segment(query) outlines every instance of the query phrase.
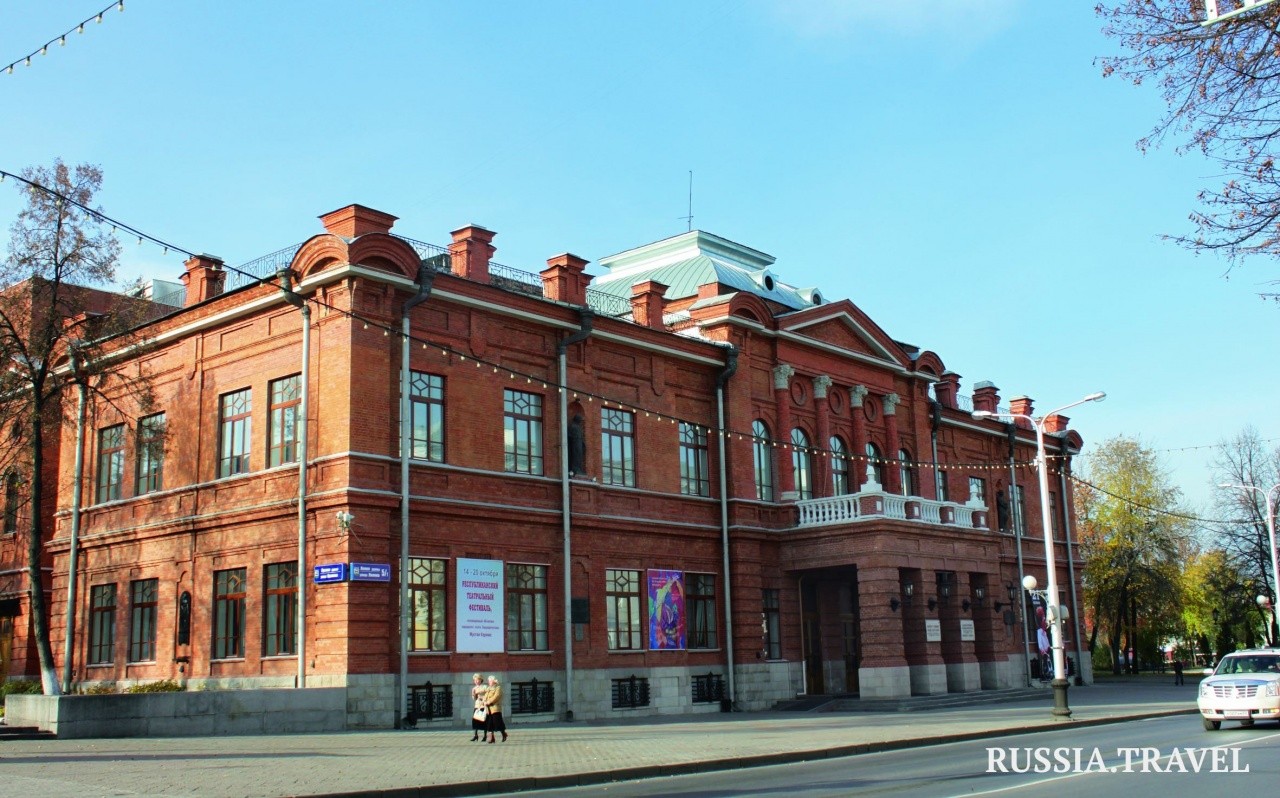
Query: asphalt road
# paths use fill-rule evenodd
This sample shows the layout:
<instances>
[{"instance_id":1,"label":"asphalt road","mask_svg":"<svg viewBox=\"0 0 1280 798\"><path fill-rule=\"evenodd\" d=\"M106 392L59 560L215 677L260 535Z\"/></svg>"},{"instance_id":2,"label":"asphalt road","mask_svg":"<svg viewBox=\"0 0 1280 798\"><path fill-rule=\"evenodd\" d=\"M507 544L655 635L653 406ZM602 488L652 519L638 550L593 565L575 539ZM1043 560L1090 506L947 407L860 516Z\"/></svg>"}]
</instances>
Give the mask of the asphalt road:
<instances>
[{"instance_id":1,"label":"asphalt road","mask_svg":"<svg viewBox=\"0 0 1280 798\"><path fill-rule=\"evenodd\" d=\"M1197 715L1186 715L1083 728L1067 725L1051 731L792 764L609 784L575 789L524 793L531 796L608 796L612 798L663 796L670 798L768 798L775 796L818 798L841 796L891 796L895 798L941 798L945 796L1035 796L1081 794L1094 798L1169 798L1173 796L1258 796L1275 794L1280 779L1280 724L1262 724L1246 730L1234 724L1217 732L1204 731Z\"/></svg>"}]
</instances>

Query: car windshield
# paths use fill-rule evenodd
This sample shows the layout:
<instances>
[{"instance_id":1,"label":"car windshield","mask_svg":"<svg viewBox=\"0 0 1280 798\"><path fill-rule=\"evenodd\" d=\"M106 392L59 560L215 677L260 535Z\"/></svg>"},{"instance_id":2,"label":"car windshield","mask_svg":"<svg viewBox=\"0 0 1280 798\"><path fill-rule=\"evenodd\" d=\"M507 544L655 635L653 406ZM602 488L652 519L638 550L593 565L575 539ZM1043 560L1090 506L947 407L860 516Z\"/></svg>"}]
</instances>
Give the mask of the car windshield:
<instances>
[{"instance_id":1,"label":"car windshield","mask_svg":"<svg viewBox=\"0 0 1280 798\"><path fill-rule=\"evenodd\" d=\"M1253 656L1228 657L1223 660L1216 671L1217 675L1275 673L1280 672L1280 657L1276 656L1257 655Z\"/></svg>"}]
</instances>

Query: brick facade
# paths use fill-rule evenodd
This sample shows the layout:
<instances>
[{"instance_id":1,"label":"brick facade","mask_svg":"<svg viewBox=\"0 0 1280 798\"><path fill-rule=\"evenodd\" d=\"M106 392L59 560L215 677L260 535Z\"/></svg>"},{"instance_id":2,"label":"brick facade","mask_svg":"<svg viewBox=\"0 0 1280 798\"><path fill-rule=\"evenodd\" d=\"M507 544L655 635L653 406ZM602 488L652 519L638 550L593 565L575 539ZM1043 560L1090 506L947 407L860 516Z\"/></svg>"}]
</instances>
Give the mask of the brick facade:
<instances>
[{"instance_id":1,"label":"brick facade","mask_svg":"<svg viewBox=\"0 0 1280 798\"><path fill-rule=\"evenodd\" d=\"M272 382L302 373L302 316L271 283L221 293L223 265L206 255L189 263L187 307L146 326L150 347L126 366L146 369L167 429L160 490L137 495L137 407L97 405L90 412L81 515L74 681L81 684L179 678L196 687L287 686L347 686L353 725L395 724L408 685L451 685L455 720L464 721L470 673L498 673L511 685L536 679L554 684L556 713L595 718L615 711L670 713L719 710L718 703L691 703L693 678L721 676L738 708L762 709L803 692L879 697L1003 688L1027 683L1023 639L1009 596L1020 577L1010 514L996 507L1014 472L1025 493L1022 562L1044 582L1034 434L972 419L939 356L896 342L848 300L829 302L784 285L768 271L770 256L698 231L604 260L610 274L592 279L577 256L559 255L528 279L493 262L495 234L476 225L459 228L447 249L429 250L390 233L395 216L352 205L321 217L329 229L302 246L289 264L295 292L311 301L307 437L305 564L297 582L305 592L305 655L266 656L268 594L264 566L298 561L298 466L269 463ZM400 684L399 575L401 545L400 376L402 308L422 290L427 297L409 310L409 368L443 380L443 460L409 462L409 556L445 560L444 650L409 652L407 684ZM481 654L457 651L455 564L459 557L545 566L545 646ZM652 651L642 593L640 650L611 650L607 569L678 572L714 575L714 646ZM56 532L48 543L56 652L62 653L76 428L61 428ZM512 473L503 417L506 388L541 397L541 473ZM244 568L243 645L233 656L216 657L215 575ZM128 427L121 500L95 502L99 431L116 423ZM602 440L606 410L630 414L634 486L606 484ZM131 583L158 579L154 658L130 663ZM220 476L227 441L221 398L248 389L247 471ZM98 665L89 663L92 587L117 585L113 656ZM566 418L581 417L584 468L567 481L571 573L565 574L561 404ZM704 460L683 474L705 478L707 488L683 493L680 438L681 421L706 430ZM387 564L392 581L314 582L312 566L347 563ZM757 500L755 420L769 428L773 500ZM617 711L611 703L615 680L648 679L649 706ZM1062 422L1050 437L1052 453L1074 454L1082 443ZM715 270L687 285L662 271L673 264L706 265ZM589 325L585 339L565 347L566 387L557 390L559 343ZM778 598L774 651L764 630L766 589ZM808 440L807 467L794 472L793 428ZM190 596L189 643L178 644L179 601ZM881 479L863 456L869 443L883 455ZM10 675L34 674L34 660L14 656ZM1069 591L1066 546L1058 543L1059 581ZM835 436L851 457L834 463L827 442ZM934 453L945 472L945 498L934 485ZM847 472L847 493L834 496L834 473ZM970 495L970 477L984 479L985 494ZM569 603L577 603L583 618L566 625ZM1068 625L1064 645L1074 659L1075 633ZM1000 400L993 385L974 403Z\"/></svg>"}]
</instances>

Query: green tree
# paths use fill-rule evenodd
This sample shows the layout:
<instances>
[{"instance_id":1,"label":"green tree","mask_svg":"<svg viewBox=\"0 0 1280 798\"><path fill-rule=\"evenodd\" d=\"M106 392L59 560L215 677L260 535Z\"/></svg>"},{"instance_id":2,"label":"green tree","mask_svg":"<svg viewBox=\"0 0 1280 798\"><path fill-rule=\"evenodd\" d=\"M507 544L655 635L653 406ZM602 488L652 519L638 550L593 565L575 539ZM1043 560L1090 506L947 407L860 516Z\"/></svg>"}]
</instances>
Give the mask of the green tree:
<instances>
[{"instance_id":1,"label":"green tree","mask_svg":"<svg viewBox=\"0 0 1280 798\"><path fill-rule=\"evenodd\" d=\"M1280 176L1275 169L1276 144L1280 131L1280 50L1275 40L1280 21L1280 3L1265 6L1206 28L1198 24L1205 19L1205 0L1118 0L1100 3L1095 9L1104 22L1103 32L1119 44L1122 53L1098 59L1104 77L1117 76L1139 85L1156 85L1168 110L1138 146L1143 150L1175 137L1178 152L1198 151L1219 165L1222 183L1200 191L1198 208L1191 214L1195 232L1172 237L1193 249L1222 251L1234 261L1251 254L1280 255ZM1233 8L1232 0L1219 0L1224 11Z\"/></svg>"},{"instance_id":2,"label":"green tree","mask_svg":"<svg viewBox=\"0 0 1280 798\"><path fill-rule=\"evenodd\" d=\"M1119 437L1103 442L1089 457L1085 482L1075 494L1082 556L1085 601L1093 620L1089 649L1095 650L1099 636L1105 636L1114 673L1120 670L1122 646L1149 659L1162 641L1182 632L1180 565L1192 550L1191 524L1169 513L1179 513L1180 490L1171 486L1154 453L1129 438Z\"/></svg>"},{"instance_id":3,"label":"green tree","mask_svg":"<svg viewBox=\"0 0 1280 798\"><path fill-rule=\"evenodd\" d=\"M6 256L0 267L0 360L7 366L0 374L0 426L9 445L3 449L6 500L19 499L23 508L6 507L6 523L21 520L30 614L45 694L60 692L50 640L50 616L45 594L43 547L52 530L45 528L58 486L48 482L59 466L48 459L76 402L64 400L81 392L115 404L128 395L128 408L145 407L149 402L149 384L141 374L112 370L105 354L115 347L143 343L135 331L147 312L149 304L125 295L96 289L114 281L121 247L92 203L101 185L102 173L92 165L68 167L58 159L51 167L29 167L18 182L27 202L11 227Z\"/></svg>"}]
</instances>

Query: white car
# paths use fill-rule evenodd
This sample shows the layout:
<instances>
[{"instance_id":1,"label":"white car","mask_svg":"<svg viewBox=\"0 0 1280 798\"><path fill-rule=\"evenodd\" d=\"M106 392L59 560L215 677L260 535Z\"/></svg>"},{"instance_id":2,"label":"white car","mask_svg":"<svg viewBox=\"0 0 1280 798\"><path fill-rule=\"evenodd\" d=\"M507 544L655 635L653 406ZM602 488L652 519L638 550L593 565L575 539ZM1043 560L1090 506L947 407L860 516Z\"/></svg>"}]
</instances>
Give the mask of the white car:
<instances>
[{"instance_id":1,"label":"white car","mask_svg":"<svg viewBox=\"0 0 1280 798\"><path fill-rule=\"evenodd\" d=\"M1207 669L1199 687L1198 706L1206 730L1218 730L1224 720L1238 721L1245 727L1260 719L1280 720L1280 649L1267 648L1238 651L1224 656L1214 669Z\"/></svg>"}]
</instances>

